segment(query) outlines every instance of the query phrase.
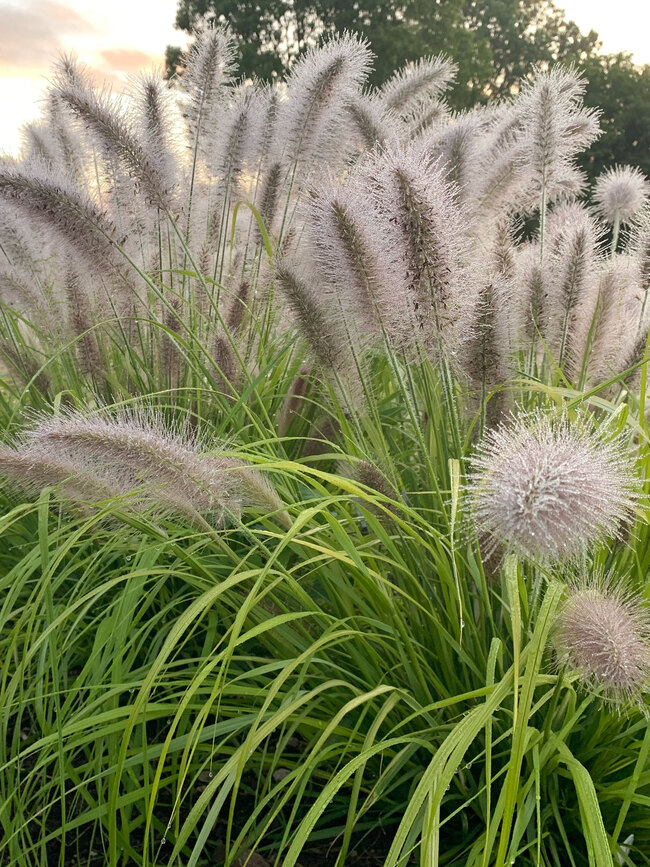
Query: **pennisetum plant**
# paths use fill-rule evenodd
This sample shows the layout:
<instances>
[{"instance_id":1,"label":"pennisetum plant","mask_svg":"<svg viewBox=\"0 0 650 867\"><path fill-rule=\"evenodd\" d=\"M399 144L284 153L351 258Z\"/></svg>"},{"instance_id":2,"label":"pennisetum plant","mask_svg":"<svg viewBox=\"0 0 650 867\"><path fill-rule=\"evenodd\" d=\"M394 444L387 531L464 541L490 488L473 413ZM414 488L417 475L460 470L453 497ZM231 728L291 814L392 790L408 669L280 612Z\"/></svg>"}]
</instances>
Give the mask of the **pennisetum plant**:
<instances>
[{"instance_id":1,"label":"pennisetum plant","mask_svg":"<svg viewBox=\"0 0 650 867\"><path fill-rule=\"evenodd\" d=\"M0 864L127 864L321 864L331 851L340 867L365 847L376 864L475 867L641 864L650 848L649 791L647 580L650 552L645 499L650 452L647 416L650 231L646 179L633 167L612 168L598 182L590 201L575 159L598 135L598 113L583 106L584 81L575 69L537 70L509 100L457 113L444 100L457 68L444 56L407 64L379 88L370 88L371 46L354 34L332 35L304 51L284 83L239 79L235 31L203 20L174 80L145 72L118 95L100 87L72 57L59 59L40 119L25 131L23 153L0 159L0 639Z\"/></svg>"}]
</instances>

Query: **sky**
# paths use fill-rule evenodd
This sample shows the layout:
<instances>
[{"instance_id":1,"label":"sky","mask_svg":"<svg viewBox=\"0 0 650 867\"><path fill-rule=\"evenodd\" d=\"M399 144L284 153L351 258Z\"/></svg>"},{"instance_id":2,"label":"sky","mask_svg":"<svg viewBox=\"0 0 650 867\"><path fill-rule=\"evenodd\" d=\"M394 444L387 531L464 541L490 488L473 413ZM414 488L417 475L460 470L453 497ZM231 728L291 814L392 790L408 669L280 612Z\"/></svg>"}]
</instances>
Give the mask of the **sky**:
<instances>
[{"instance_id":1,"label":"sky","mask_svg":"<svg viewBox=\"0 0 650 867\"><path fill-rule=\"evenodd\" d=\"M186 36L173 28L177 0L0 0L0 150L16 155L20 142L19 127L39 114L39 100L54 58L63 51L72 51L118 91L129 75L143 68L162 67L164 50L167 44L186 44ZM650 1L640 0L559 0L559 4L585 33L594 28L599 34L605 52L631 51L637 63L650 63Z\"/></svg>"}]
</instances>

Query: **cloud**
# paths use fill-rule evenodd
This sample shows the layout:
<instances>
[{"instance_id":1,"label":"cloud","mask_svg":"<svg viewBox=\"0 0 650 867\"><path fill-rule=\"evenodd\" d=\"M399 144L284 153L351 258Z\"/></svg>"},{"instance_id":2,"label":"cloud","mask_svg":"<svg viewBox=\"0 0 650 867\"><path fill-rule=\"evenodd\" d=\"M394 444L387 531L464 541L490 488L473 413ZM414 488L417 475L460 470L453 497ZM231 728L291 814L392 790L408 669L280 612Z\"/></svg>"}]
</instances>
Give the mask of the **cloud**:
<instances>
[{"instance_id":1,"label":"cloud","mask_svg":"<svg viewBox=\"0 0 650 867\"><path fill-rule=\"evenodd\" d=\"M152 55L137 49L127 48L112 48L100 51L99 55L111 70L117 73L133 73L150 66L155 63L161 64L161 59L160 55Z\"/></svg>"},{"instance_id":2,"label":"cloud","mask_svg":"<svg viewBox=\"0 0 650 867\"><path fill-rule=\"evenodd\" d=\"M91 34L96 32L95 26L76 11L54 0L34 0L26 5L14 6L0 0L0 72L5 75L10 74L23 74L28 70L41 71L49 66L54 56L63 47L62 38L70 35Z\"/></svg>"}]
</instances>

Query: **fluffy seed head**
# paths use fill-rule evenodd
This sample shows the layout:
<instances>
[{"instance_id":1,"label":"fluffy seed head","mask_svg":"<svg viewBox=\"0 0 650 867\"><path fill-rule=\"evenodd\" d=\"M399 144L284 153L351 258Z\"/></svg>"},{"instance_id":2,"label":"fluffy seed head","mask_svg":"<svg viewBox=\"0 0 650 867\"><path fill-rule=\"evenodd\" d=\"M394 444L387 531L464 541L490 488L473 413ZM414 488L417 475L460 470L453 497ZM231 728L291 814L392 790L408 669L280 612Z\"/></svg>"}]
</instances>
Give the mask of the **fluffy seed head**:
<instances>
[{"instance_id":1,"label":"fluffy seed head","mask_svg":"<svg viewBox=\"0 0 650 867\"><path fill-rule=\"evenodd\" d=\"M436 57L422 58L415 63L408 63L394 74L383 86L380 94L387 108L400 115L405 116L418 107L421 102L438 96L447 88L454 77L457 69L456 65L440 54Z\"/></svg>"},{"instance_id":2,"label":"fluffy seed head","mask_svg":"<svg viewBox=\"0 0 650 867\"><path fill-rule=\"evenodd\" d=\"M182 79L182 85L188 97L187 112L191 146L203 147L204 143L203 139L213 131L217 124L220 111L236 68L235 60L236 50L234 39L230 29L226 27L212 27L207 24L199 29L195 35L195 39L185 58L187 72Z\"/></svg>"},{"instance_id":3,"label":"fluffy seed head","mask_svg":"<svg viewBox=\"0 0 650 867\"><path fill-rule=\"evenodd\" d=\"M393 260L391 269L394 276L390 283L395 302L399 302L404 310L403 320L409 323L414 341L424 346L433 357L439 356L441 348L452 357L470 335L476 301L476 280L474 271L468 267L467 239L464 230L467 224L466 212L456 199L456 189L446 181L444 168L432 163L426 149L419 147L394 147L370 154L362 168L361 174L373 195L377 223L384 235L386 248Z\"/></svg>"},{"instance_id":4,"label":"fluffy seed head","mask_svg":"<svg viewBox=\"0 0 650 867\"><path fill-rule=\"evenodd\" d=\"M644 175L639 168L628 166L617 166L602 173L597 180L594 195L594 202L598 211L606 221L612 224L618 220L622 223L627 223L639 213L650 196L650 186Z\"/></svg>"},{"instance_id":5,"label":"fluffy seed head","mask_svg":"<svg viewBox=\"0 0 650 867\"><path fill-rule=\"evenodd\" d=\"M238 514L243 509L277 513L284 524L288 521L277 494L258 471L244 460L223 455L207 454L199 441L186 430L168 427L152 411L130 412L122 411L110 415L105 412L89 416L73 410L56 416L40 416L34 426L23 434L16 449L0 449L0 473L22 488L35 492L47 485L62 485L61 493L65 499L86 503L109 497L128 497L130 507L184 515L194 522L200 513L218 521L228 514Z\"/></svg>"},{"instance_id":6,"label":"fluffy seed head","mask_svg":"<svg viewBox=\"0 0 650 867\"><path fill-rule=\"evenodd\" d=\"M591 430L585 417L570 424L565 414L554 421L542 413L527 420L518 420L488 432L472 461L470 493L475 521L479 533L491 536L495 547L500 543L523 556L540 561L554 561L578 557L588 546L616 533L620 522L629 518L635 498L631 461L617 439L606 440Z\"/></svg>"},{"instance_id":7,"label":"fluffy seed head","mask_svg":"<svg viewBox=\"0 0 650 867\"><path fill-rule=\"evenodd\" d=\"M287 155L292 159L308 160L329 153L336 154L341 152L342 135L349 124L348 114L340 108L358 97L371 66L371 53L366 42L349 34L330 38L319 48L311 48L296 62L287 81L287 99L282 108L280 126L283 132Z\"/></svg>"},{"instance_id":8,"label":"fluffy seed head","mask_svg":"<svg viewBox=\"0 0 650 867\"><path fill-rule=\"evenodd\" d=\"M561 195L574 185L572 163L575 154L589 145L599 135L598 113L582 107L582 97L586 82L572 69L566 69L558 66L546 73L539 74L532 83L524 84L518 106L521 118L520 157L522 165L530 174L531 194L536 197L544 190L549 200Z\"/></svg>"},{"instance_id":9,"label":"fluffy seed head","mask_svg":"<svg viewBox=\"0 0 650 867\"><path fill-rule=\"evenodd\" d=\"M640 697L640 693L647 689L650 672L650 618L646 607L636 598L626 593L620 588L601 581L581 582L571 588L558 617L555 632L555 641L559 664L577 672L590 688L601 688L605 697L618 702Z\"/></svg>"}]
</instances>

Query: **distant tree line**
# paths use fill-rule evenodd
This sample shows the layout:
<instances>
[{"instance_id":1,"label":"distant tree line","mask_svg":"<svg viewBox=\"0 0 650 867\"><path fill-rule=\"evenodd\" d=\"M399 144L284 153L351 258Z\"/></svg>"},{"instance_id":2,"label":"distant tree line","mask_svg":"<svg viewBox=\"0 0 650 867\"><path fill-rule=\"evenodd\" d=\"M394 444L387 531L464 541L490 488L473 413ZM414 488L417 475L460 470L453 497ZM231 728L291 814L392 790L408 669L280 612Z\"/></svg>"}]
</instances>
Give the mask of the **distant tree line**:
<instances>
[{"instance_id":1,"label":"distant tree line","mask_svg":"<svg viewBox=\"0 0 650 867\"><path fill-rule=\"evenodd\" d=\"M586 35L550 0L339 0L179 0L175 25L189 33L199 18L207 14L216 21L228 21L239 38L240 70L245 75L268 79L286 72L300 52L328 32L350 30L365 34L377 56L372 82L381 85L403 62L444 51L458 66L457 82L449 97L450 104L457 109L515 92L522 78L530 76L534 68L560 62L580 66L588 80L585 104L601 107L603 135L583 157L583 167L591 178L615 162L638 165L650 177L650 66L635 66L629 54L599 55L599 35L593 30ZM170 45L167 49L167 67L170 74L180 68L181 50Z\"/></svg>"}]
</instances>

